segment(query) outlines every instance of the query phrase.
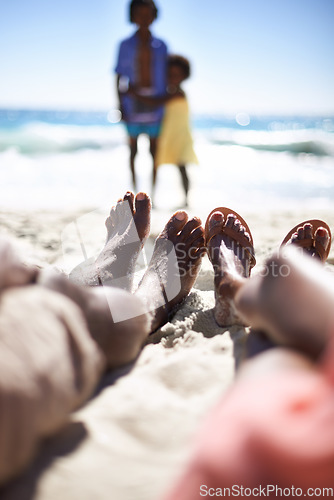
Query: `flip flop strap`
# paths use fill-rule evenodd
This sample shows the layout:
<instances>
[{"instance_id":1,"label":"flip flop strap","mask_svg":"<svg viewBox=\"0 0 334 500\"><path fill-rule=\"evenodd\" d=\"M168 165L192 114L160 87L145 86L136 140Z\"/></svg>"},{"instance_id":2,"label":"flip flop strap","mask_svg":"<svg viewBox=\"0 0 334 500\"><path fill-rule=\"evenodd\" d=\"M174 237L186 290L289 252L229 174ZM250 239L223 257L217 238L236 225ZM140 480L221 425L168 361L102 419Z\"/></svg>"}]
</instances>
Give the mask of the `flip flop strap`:
<instances>
[{"instance_id":1,"label":"flip flop strap","mask_svg":"<svg viewBox=\"0 0 334 500\"><path fill-rule=\"evenodd\" d=\"M216 226L211 229L207 239L206 240L206 244L207 246L213 237L219 234L225 234L235 241L243 248L244 248L247 253L250 260L250 268L253 268L255 266L256 262L254 250L250 242L243 234L239 233L232 229L228 227L224 226L223 228Z\"/></svg>"},{"instance_id":2,"label":"flip flop strap","mask_svg":"<svg viewBox=\"0 0 334 500\"><path fill-rule=\"evenodd\" d=\"M326 251L324 247L319 242L315 241L311 238L304 238L306 239L296 240L296 241L292 243L295 244L302 248L314 248L314 249L318 255L320 260L323 262L326 260Z\"/></svg>"},{"instance_id":3,"label":"flip flop strap","mask_svg":"<svg viewBox=\"0 0 334 500\"><path fill-rule=\"evenodd\" d=\"M319 257L321 261L321 262L325 262L327 257L326 251L323 245L320 243L316 241L314 244L314 248Z\"/></svg>"},{"instance_id":4,"label":"flip flop strap","mask_svg":"<svg viewBox=\"0 0 334 500\"><path fill-rule=\"evenodd\" d=\"M292 242L292 244L295 244L299 246L299 247L306 248L312 248L313 246L313 239L311 238L306 238L302 239L298 239Z\"/></svg>"}]
</instances>

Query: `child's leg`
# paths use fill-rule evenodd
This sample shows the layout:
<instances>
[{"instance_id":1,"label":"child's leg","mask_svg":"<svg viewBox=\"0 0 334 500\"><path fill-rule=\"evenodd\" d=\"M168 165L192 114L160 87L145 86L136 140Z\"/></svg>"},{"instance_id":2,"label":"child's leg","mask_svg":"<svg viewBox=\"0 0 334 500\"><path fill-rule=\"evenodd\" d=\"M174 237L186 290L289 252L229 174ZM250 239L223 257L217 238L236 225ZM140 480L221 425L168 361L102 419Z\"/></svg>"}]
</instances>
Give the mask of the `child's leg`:
<instances>
[{"instance_id":1,"label":"child's leg","mask_svg":"<svg viewBox=\"0 0 334 500\"><path fill-rule=\"evenodd\" d=\"M150 137L150 153L152 157L153 164L152 181L152 186L153 190L154 190L156 182L157 167L155 162L157 145L157 139L154 137Z\"/></svg>"},{"instance_id":2,"label":"child's leg","mask_svg":"<svg viewBox=\"0 0 334 500\"><path fill-rule=\"evenodd\" d=\"M135 159L137 152L137 141L138 137L131 137L130 135L129 139L130 155L130 168L132 177L133 187L135 191L136 189L136 184L135 165Z\"/></svg>"},{"instance_id":3,"label":"child's leg","mask_svg":"<svg viewBox=\"0 0 334 500\"><path fill-rule=\"evenodd\" d=\"M188 177L185 165L178 165L179 170L181 175L183 188L185 193L185 206L188 206L188 201L189 183L189 177Z\"/></svg>"}]
</instances>

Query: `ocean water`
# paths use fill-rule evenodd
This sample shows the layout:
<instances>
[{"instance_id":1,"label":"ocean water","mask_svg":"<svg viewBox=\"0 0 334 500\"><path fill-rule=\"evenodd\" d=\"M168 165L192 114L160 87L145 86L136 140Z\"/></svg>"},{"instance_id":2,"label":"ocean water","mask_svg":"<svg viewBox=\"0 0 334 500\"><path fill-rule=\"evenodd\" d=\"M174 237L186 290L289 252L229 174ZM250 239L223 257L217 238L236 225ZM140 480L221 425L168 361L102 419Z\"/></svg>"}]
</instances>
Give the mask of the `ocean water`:
<instances>
[{"instance_id":1,"label":"ocean water","mask_svg":"<svg viewBox=\"0 0 334 500\"><path fill-rule=\"evenodd\" d=\"M192 116L194 145L200 165L190 165L188 170L191 182L190 210L203 214L215 206L224 205L239 210L269 210L315 207L332 210L334 206L334 117L268 117L249 116L242 113L236 116ZM0 113L0 209L23 209L46 210L93 209L100 206L110 206L131 187L126 133L115 112L81 112L2 109ZM184 205L178 169L167 164L159 168L155 200L155 209L169 212ZM151 174L152 166L146 137L141 137L136 167L138 174L138 189L151 193Z\"/></svg>"}]
</instances>

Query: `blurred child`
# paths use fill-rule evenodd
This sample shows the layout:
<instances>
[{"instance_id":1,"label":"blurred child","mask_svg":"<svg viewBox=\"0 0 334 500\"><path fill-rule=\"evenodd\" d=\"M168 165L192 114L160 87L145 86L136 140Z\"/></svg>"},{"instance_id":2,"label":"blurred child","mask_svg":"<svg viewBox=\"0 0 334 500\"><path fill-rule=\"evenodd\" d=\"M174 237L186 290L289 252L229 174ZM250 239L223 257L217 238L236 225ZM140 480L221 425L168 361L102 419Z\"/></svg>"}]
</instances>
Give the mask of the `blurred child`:
<instances>
[{"instance_id":1,"label":"blurred child","mask_svg":"<svg viewBox=\"0 0 334 500\"><path fill-rule=\"evenodd\" d=\"M167 72L168 84L168 95L165 107L165 111L161 131L159 138L156 159L156 163L157 167L162 164L172 163L178 166L181 175L185 198L185 206L188 205L189 180L186 169L186 165L190 163L199 163L193 148L193 142L191 134L188 103L185 93L181 87L182 82L190 76L190 64L187 58L177 55L171 55L168 59L168 68Z\"/></svg>"},{"instance_id":2,"label":"blurred child","mask_svg":"<svg viewBox=\"0 0 334 500\"><path fill-rule=\"evenodd\" d=\"M132 175L133 187L136 188L135 159L137 152L137 139L140 134L147 134L150 140L150 151L153 161L153 183L155 178L155 160L156 146L163 114L163 106L153 107L146 103L127 93L128 86L135 86L139 95L152 96L158 96L165 93L166 83L167 48L165 43L152 35L149 28L157 17L158 10L153 0L131 0L129 14L130 22L137 25L138 29L132 36L122 41L120 45L116 67L117 79L117 90L119 98L119 105L123 120L127 127L130 149L130 167Z\"/></svg>"},{"instance_id":3,"label":"blurred child","mask_svg":"<svg viewBox=\"0 0 334 500\"><path fill-rule=\"evenodd\" d=\"M155 165L158 166L164 164L174 164L178 166L181 175L185 198L185 207L188 203L189 181L186 169L186 165L190 163L199 163L193 148L193 143L190 126L188 102L184 91L181 87L182 82L186 80L190 75L190 61L181 55L169 55L167 63L167 93L162 97L153 99L149 98L139 97L136 88L134 93L144 102L157 105L165 102L165 109L160 134L158 140Z\"/></svg>"}]
</instances>

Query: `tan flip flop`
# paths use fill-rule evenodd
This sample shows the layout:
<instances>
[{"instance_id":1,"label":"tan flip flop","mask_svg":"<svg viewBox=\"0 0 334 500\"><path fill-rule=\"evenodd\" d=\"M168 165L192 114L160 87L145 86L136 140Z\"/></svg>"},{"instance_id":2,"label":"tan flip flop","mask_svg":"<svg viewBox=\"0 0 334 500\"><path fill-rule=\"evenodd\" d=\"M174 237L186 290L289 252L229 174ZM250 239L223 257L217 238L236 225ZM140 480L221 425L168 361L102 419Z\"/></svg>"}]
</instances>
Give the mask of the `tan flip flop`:
<instances>
[{"instance_id":1,"label":"tan flip flop","mask_svg":"<svg viewBox=\"0 0 334 500\"><path fill-rule=\"evenodd\" d=\"M235 211L226 207L218 207L211 211L207 218L205 226L205 242L207 246L213 237L221 233L225 234L230 237L237 242L240 246L244 248L248 254L250 261L250 270L255 266L256 262L254 249L253 238L249 227L245 220ZM211 216L214 212L219 212L223 214L225 222L229 214L233 214L240 222L243 225L250 236L250 241L242 234L235 231L228 227L221 228L218 225L209 230L209 220Z\"/></svg>"},{"instance_id":2,"label":"tan flip flop","mask_svg":"<svg viewBox=\"0 0 334 500\"><path fill-rule=\"evenodd\" d=\"M281 244L281 248L286 245L293 235L293 234L297 232L298 228L303 226L308 223L312 225L312 237L299 240L297 240L295 244L302 248L314 248L320 259L324 263L327 259L330 251L331 245L331 232L328 224L321 220L315 219L311 219L300 223L295 226L286 236ZM315 233L319 227L323 227L328 231L329 235L329 244L326 250L322 245L315 241Z\"/></svg>"}]
</instances>

